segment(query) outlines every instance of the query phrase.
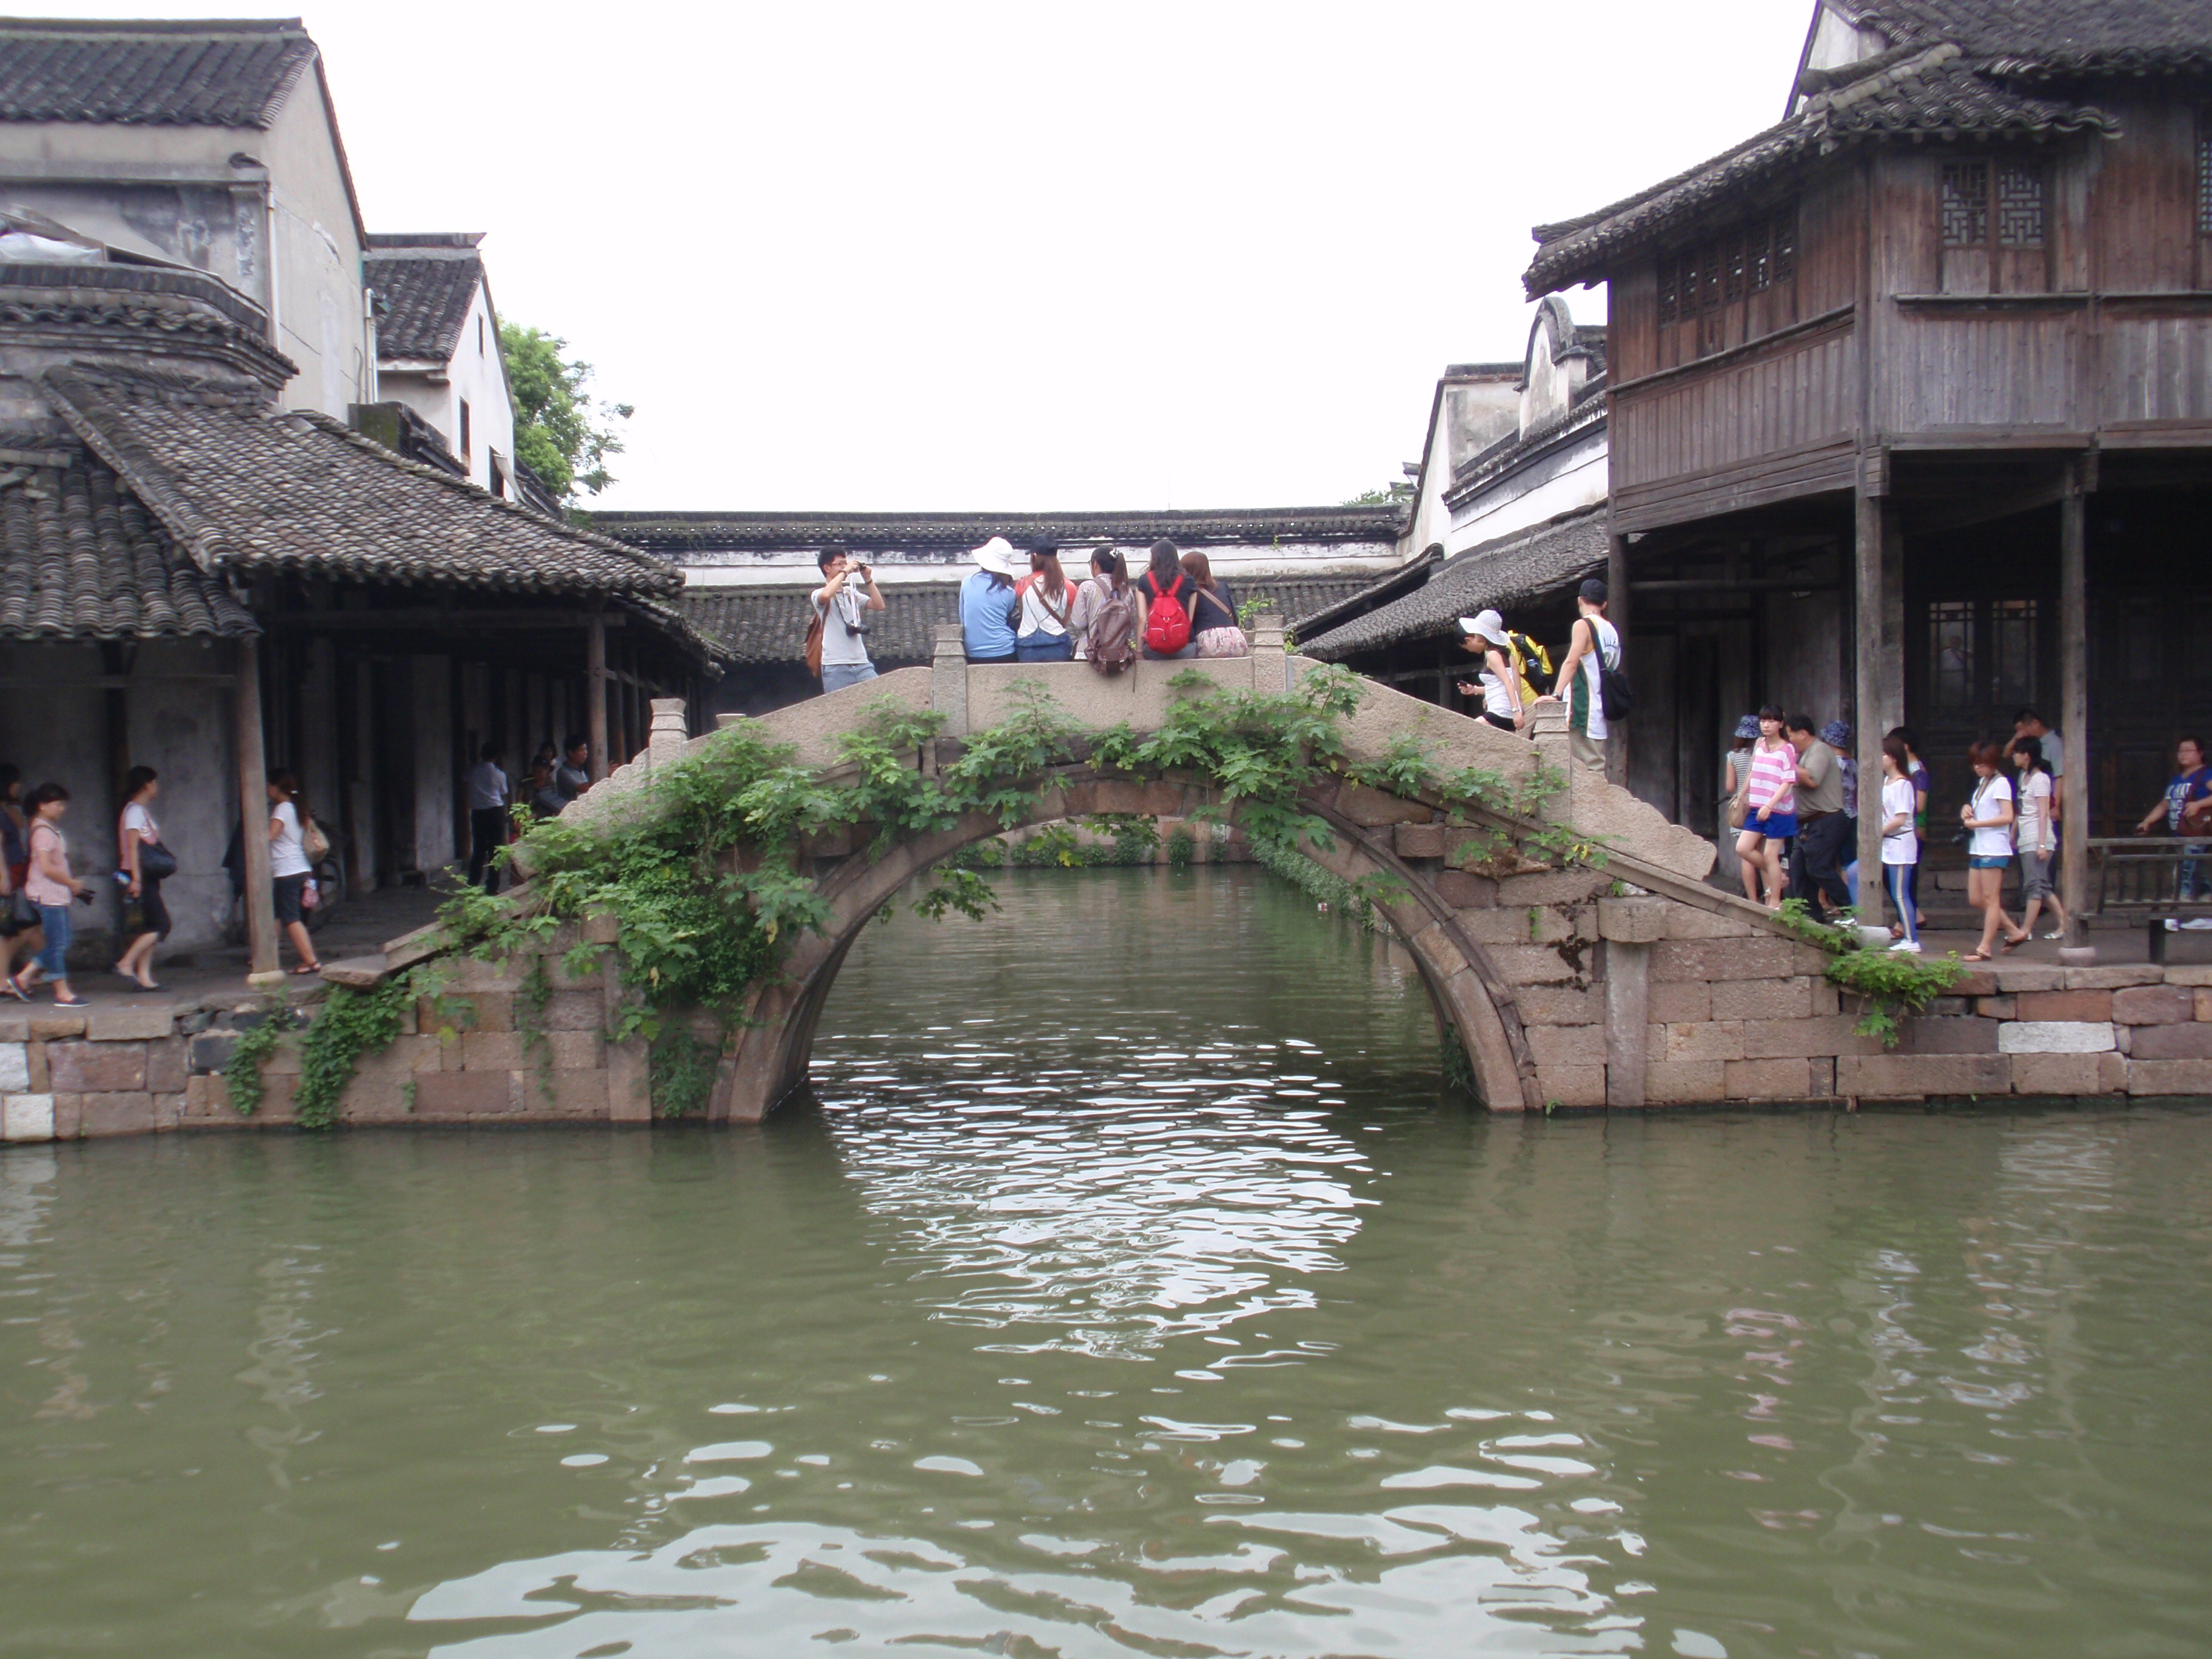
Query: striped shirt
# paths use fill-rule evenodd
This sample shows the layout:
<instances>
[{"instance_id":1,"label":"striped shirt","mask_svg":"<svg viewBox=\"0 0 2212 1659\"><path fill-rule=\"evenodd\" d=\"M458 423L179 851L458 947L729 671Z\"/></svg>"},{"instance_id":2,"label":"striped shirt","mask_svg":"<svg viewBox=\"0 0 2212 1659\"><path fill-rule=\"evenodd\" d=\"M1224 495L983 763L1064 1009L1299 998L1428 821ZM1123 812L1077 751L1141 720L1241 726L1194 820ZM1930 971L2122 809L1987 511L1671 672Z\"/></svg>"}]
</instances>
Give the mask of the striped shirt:
<instances>
[{"instance_id":1,"label":"striped shirt","mask_svg":"<svg viewBox=\"0 0 2212 1659\"><path fill-rule=\"evenodd\" d=\"M1765 815L1771 805L1784 812L1794 807L1793 789L1797 756L1795 747L1785 740L1777 742L1771 749L1763 738L1753 748L1747 799L1751 816Z\"/></svg>"}]
</instances>

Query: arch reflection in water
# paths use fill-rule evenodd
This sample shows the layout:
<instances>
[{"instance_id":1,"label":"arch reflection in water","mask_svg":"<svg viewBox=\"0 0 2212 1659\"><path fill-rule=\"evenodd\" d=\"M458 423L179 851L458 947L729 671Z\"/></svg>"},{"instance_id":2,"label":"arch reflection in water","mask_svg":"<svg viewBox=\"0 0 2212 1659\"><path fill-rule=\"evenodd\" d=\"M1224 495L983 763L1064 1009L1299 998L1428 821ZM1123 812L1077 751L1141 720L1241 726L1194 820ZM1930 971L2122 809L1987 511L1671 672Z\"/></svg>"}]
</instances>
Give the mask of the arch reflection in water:
<instances>
[{"instance_id":1,"label":"arch reflection in water","mask_svg":"<svg viewBox=\"0 0 2212 1659\"><path fill-rule=\"evenodd\" d=\"M1337 1272L1364 1199L1351 1183L1373 1171L1355 1137L1329 1120L1349 1087L1401 1081L1363 1076L1368 1033L1378 1021L1394 1038L1427 1006L1403 953L1346 928L1322 927L1255 872L1018 873L1000 882L1008 913L982 925L896 920L856 951L827 1010L814 1079L841 1153L886 1230L892 1265L945 1291L939 1317L1003 1333L987 1347L1016 1352L1058 1348L1125 1358L1150 1354L1165 1340L1312 1303L1311 1275ZM1316 975L1316 951L1352 955L1366 973ZM1348 1018L1351 1039L1324 1052L1294 1031L1329 1030ZM1223 1364L1285 1364L1289 1352L1227 1356ZM1370 1006L1347 1008L1347 985L1370 991ZM1292 926L1254 929L1262 915Z\"/></svg>"}]
</instances>

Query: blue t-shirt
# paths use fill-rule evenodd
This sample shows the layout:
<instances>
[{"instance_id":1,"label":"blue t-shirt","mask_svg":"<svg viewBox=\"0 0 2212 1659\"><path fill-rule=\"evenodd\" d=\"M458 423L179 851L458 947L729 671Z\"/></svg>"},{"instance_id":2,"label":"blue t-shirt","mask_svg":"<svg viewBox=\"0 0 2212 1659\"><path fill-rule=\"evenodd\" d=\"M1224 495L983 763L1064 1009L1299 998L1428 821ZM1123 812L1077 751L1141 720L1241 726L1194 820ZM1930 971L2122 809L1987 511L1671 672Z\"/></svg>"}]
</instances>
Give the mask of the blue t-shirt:
<instances>
[{"instance_id":1,"label":"blue t-shirt","mask_svg":"<svg viewBox=\"0 0 2212 1659\"><path fill-rule=\"evenodd\" d=\"M2166 787L2166 797L2169 832L2181 833L2183 813L2188 805L2212 795L2212 767L2201 766L2191 772L2176 775Z\"/></svg>"},{"instance_id":2,"label":"blue t-shirt","mask_svg":"<svg viewBox=\"0 0 2212 1659\"><path fill-rule=\"evenodd\" d=\"M1015 595L1012 584L995 579L990 573L978 569L963 580L959 590L959 611L965 653L971 658L1012 658L1016 651L1016 629L1009 617Z\"/></svg>"}]
</instances>

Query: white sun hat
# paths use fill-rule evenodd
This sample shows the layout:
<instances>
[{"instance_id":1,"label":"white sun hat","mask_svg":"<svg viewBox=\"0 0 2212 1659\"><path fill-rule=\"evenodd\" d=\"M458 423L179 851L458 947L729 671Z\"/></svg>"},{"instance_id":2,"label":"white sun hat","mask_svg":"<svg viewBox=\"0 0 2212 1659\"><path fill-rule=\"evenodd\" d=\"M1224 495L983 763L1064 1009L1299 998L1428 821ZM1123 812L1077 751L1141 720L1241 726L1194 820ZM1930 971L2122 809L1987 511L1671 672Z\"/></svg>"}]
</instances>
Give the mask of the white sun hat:
<instances>
[{"instance_id":1,"label":"white sun hat","mask_svg":"<svg viewBox=\"0 0 2212 1659\"><path fill-rule=\"evenodd\" d=\"M1018 565L1012 546L1003 537L994 537L981 545L971 550L970 556L973 562L986 572L1014 578L1027 573Z\"/></svg>"},{"instance_id":2,"label":"white sun hat","mask_svg":"<svg viewBox=\"0 0 2212 1659\"><path fill-rule=\"evenodd\" d=\"M1479 636L1502 646L1509 644L1508 633L1500 613L1496 609L1486 609L1474 617L1459 618L1459 625L1463 634L1469 636Z\"/></svg>"}]
</instances>

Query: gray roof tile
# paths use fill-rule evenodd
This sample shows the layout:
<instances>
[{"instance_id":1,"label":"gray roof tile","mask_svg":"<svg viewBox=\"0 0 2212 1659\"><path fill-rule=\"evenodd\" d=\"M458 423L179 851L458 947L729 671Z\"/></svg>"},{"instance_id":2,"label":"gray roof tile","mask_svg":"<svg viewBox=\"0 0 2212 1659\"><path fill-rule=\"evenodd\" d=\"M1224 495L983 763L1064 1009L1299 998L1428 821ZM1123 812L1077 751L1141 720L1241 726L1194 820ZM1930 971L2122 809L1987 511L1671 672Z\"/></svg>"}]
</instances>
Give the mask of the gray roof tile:
<instances>
[{"instance_id":1,"label":"gray roof tile","mask_svg":"<svg viewBox=\"0 0 2212 1659\"><path fill-rule=\"evenodd\" d=\"M449 361L459 347L461 332L483 275L483 260L473 252L433 253L375 252L363 256L364 279L378 297L378 349L381 358Z\"/></svg>"},{"instance_id":2,"label":"gray roof tile","mask_svg":"<svg viewBox=\"0 0 2212 1659\"><path fill-rule=\"evenodd\" d=\"M1492 606L1504 611L1543 598L1604 568L1609 552L1606 512L1601 507L1474 548L1437 567L1424 586L1299 645L1303 653L1330 662L1411 641L1455 637L1458 618Z\"/></svg>"},{"instance_id":3,"label":"gray roof tile","mask_svg":"<svg viewBox=\"0 0 2212 1659\"><path fill-rule=\"evenodd\" d=\"M185 556L104 465L88 457L67 469L11 467L0 471L0 637L39 640L112 640L185 636L238 637L257 634L258 626L219 580L203 572Z\"/></svg>"},{"instance_id":4,"label":"gray roof tile","mask_svg":"<svg viewBox=\"0 0 2212 1659\"><path fill-rule=\"evenodd\" d=\"M317 51L297 19L204 22L0 20L0 120L204 125L265 130Z\"/></svg>"},{"instance_id":5,"label":"gray roof tile","mask_svg":"<svg viewBox=\"0 0 2212 1659\"><path fill-rule=\"evenodd\" d=\"M202 566L515 592L627 596L674 595L682 574L664 562L617 541L550 521L463 481L400 457L317 412L274 410L257 388L234 382L198 381L79 365L47 370L44 380L65 420Z\"/></svg>"}]
</instances>

